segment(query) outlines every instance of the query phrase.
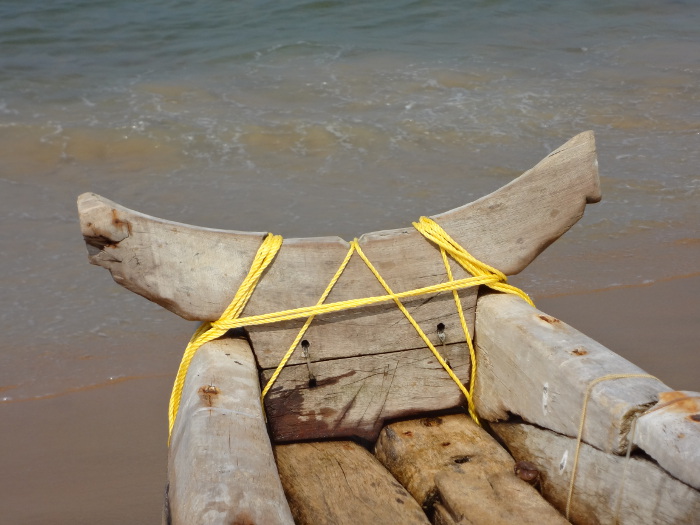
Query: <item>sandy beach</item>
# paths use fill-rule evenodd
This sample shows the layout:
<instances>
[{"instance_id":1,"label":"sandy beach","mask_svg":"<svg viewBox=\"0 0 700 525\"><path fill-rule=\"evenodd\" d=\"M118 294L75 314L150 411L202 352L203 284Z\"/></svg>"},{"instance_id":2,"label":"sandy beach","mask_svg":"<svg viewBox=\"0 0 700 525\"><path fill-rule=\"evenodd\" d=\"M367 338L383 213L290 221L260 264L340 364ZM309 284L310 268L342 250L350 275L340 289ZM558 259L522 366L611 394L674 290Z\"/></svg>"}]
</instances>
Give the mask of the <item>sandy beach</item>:
<instances>
[{"instance_id":1,"label":"sandy beach","mask_svg":"<svg viewBox=\"0 0 700 525\"><path fill-rule=\"evenodd\" d=\"M166 412L172 378L160 376L135 379L40 400L0 404L0 447L5 453L0 456L0 471L15 474L0 477L0 505L4 522L28 524L124 524L159 523L166 475L167 452ZM700 275L645 286L627 287L583 294L536 298L540 309L571 324L661 379L673 389L700 389L697 373L698 358L697 327L700 320ZM672 349L674 359L664 359L668 349Z\"/></svg>"}]
</instances>

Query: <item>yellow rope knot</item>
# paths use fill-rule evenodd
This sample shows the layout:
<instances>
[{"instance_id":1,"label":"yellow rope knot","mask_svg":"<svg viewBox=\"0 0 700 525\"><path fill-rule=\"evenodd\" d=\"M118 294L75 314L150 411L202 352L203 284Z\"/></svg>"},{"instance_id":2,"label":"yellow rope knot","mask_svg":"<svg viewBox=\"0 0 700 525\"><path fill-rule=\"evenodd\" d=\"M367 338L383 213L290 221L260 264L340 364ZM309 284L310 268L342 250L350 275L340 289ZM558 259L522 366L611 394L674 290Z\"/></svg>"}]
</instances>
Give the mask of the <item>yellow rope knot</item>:
<instances>
[{"instance_id":1,"label":"yellow rope knot","mask_svg":"<svg viewBox=\"0 0 700 525\"><path fill-rule=\"evenodd\" d=\"M457 243L432 219L423 217L412 225L427 239L439 247L448 278L447 282L398 293L394 293L363 252L356 238L351 242L349 251L315 306L311 306L242 318L238 317L245 307L266 267L270 264L282 245L282 238L268 233L257 253L250 270L229 306L217 321L203 323L191 338L183 356L172 391L169 408L169 437L172 431L179 407L182 390L189 365L197 349L205 343L222 336L228 329L306 318L306 321L260 394L262 402L297 347L304 334L316 316L393 300L441 365L463 393L467 401L469 414L475 422L479 422L473 399L473 392L476 374L476 359L472 341L459 298L457 290L484 284L495 290L518 295L532 305L532 301L524 292L508 284L506 276L498 270L476 259ZM401 299L451 290L468 346L472 365L468 388L463 384L401 302ZM342 274L354 253L360 257L386 291L386 295L362 298L325 304L326 299ZM448 254L473 277L454 280L448 259Z\"/></svg>"}]
</instances>

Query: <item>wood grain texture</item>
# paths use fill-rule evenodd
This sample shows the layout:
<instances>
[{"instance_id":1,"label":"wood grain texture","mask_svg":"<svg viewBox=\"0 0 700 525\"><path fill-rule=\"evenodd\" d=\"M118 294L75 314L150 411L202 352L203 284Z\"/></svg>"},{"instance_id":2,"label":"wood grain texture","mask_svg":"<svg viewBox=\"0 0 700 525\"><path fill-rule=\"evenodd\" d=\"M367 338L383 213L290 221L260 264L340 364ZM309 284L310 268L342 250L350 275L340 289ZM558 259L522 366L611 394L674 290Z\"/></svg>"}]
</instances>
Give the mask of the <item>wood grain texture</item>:
<instances>
[{"instance_id":1,"label":"wood grain texture","mask_svg":"<svg viewBox=\"0 0 700 525\"><path fill-rule=\"evenodd\" d=\"M377 524L428 525L429 521L418 504L411 496L367 450L352 442L346 441L315 443L301 443L276 446L276 452L280 476L297 525L344 525Z\"/></svg>"},{"instance_id":2,"label":"wood grain texture","mask_svg":"<svg viewBox=\"0 0 700 525\"><path fill-rule=\"evenodd\" d=\"M514 413L527 421L572 437L577 435L586 390L590 382L605 375L621 373L644 374L643 370L566 324L534 308L515 296L492 294L479 298L476 330L477 372L475 400L479 414L490 421L504 420ZM633 419L656 402L658 392L668 390L667 386L655 379L639 378L627 378L599 383L591 392L582 440L602 450L622 454L626 451L628 433Z\"/></svg>"},{"instance_id":3,"label":"wood grain texture","mask_svg":"<svg viewBox=\"0 0 700 525\"><path fill-rule=\"evenodd\" d=\"M515 475L513 459L488 433L463 414L419 419L394 423L384 428L375 447L376 456L422 505L428 515L434 515L434 522L442 524L508 524L516 522L526 524L563 524L567 521L529 485Z\"/></svg>"},{"instance_id":4,"label":"wood grain texture","mask_svg":"<svg viewBox=\"0 0 700 525\"><path fill-rule=\"evenodd\" d=\"M659 402L637 420L634 436L634 443L658 462L660 466L672 475L696 489L700 489L700 392L673 391L659 393Z\"/></svg>"},{"instance_id":5,"label":"wood grain texture","mask_svg":"<svg viewBox=\"0 0 700 525\"><path fill-rule=\"evenodd\" d=\"M88 248L90 262L107 268L118 283L187 319L216 320L227 306L244 277L264 234L199 228L151 217L128 209L95 194L83 194L78 201L82 232ZM509 274L517 273L580 218L586 204L600 199L593 132L586 132L576 136L510 184L473 203L433 217L448 233L477 257ZM338 237L287 239L244 311L244 317L315 304L346 254L349 244ZM383 305L319 317L307 333L317 349L314 359L320 360L419 348L425 346L392 302ZM393 290L398 292L447 281L439 251L412 228L408 228L364 234L358 242ZM249 328L249 335L262 368L274 367L297 333L301 321ZM407 307L428 332L441 322L451 328L460 326L450 293L409 300ZM327 302L385 294L375 278L358 258L352 260ZM468 322L472 324L476 290L460 291ZM450 342L464 341L464 336L454 328ZM456 279L467 276L462 269L453 267ZM295 355L290 364L302 362Z\"/></svg>"},{"instance_id":6,"label":"wood grain texture","mask_svg":"<svg viewBox=\"0 0 700 525\"><path fill-rule=\"evenodd\" d=\"M696 524L700 513L700 492L675 479L653 462L640 457L633 456L627 465L624 457L606 453L583 443L580 454L570 517L571 522L578 525L598 525L612 523L635 525L659 524ZM543 494L555 507L564 513L570 482L576 440L532 425L521 423L496 423L491 425L492 429L504 442L516 460L526 460L535 463L543 474ZM617 504L621 485L622 491L619 513L615 522Z\"/></svg>"},{"instance_id":7,"label":"wood grain texture","mask_svg":"<svg viewBox=\"0 0 700 525\"><path fill-rule=\"evenodd\" d=\"M259 399L260 392L254 358L247 342L239 339L220 339L204 345L195 355L188 371L179 412L172 434L169 452L167 505L171 524L228 524L293 525L293 520L279 478Z\"/></svg>"},{"instance_id":8,"label":"wood grain texture","mask_svg":"<svg viewBox=\"0 0 700 525\"><path fill-rule=\"evenodd\" d=\"M413 414L450 408L467 403L462 393L430 351L422 349L318 362L311 364L316 386L309 386L309 372L306 364L285 367L274 386L266 396L265 405L274 442L281 442L351 436L372 442L376 440L384 421ZM467 344L461 343L438 348L464 383L468 382L470 365ZM264 370L261 384L266 384L273 370ZM314 347L310 345L309 350L313 356Z\"/></svg>"}]
</instances>

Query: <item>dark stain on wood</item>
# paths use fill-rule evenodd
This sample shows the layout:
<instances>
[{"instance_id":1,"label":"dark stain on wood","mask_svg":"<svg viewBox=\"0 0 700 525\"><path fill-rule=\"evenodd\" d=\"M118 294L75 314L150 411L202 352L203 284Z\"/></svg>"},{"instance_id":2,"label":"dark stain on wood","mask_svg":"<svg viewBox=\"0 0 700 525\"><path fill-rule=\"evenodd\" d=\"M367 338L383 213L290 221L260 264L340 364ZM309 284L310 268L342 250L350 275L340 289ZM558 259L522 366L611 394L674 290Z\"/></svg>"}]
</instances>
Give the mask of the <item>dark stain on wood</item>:
<instances>
[{"instance_id":1,"label":"dark stain on wood","mask_svg":"<svg viewBox=\"0 0 700 525\"><path fill-rule=\"evenodd\" d=\"M83 239L87 245L102 250L107 247L112 247L117 246L118 242L104 235L94 234L96 235L83 235Z\"/></svg>"},{"instance_id":2,"label":"dark stain on wood","mask_svg":"<svg viewBox=\"0 0 700 525\"><path fill-rule=\"evenodd\" d=\"M343 379L352 376L356 374L356 370L351 370L343 374L322 379L322 380L315 379L315 388L327 386L334 385L338 383Z\"/></svg>"},{"instance_id":3,"label":"dark stain on wood","mask_svg":"<svg viewBox=\"0 0 700 525\"><path fill-rule=\"evenodd\" d=\"M531 462L522 460L515 463L514 468L514 473L521 479L527 482L532 483L536 481L539 477L539 471L537 467Z\"/></svg>"},{"instance_id":4,"label":"dark stain on wood","mask_svg":"<svg viewBox=\"0 0 700 525\"><path fill-rule=\"evenodd\" d=\"M434 417L430 418L425 418L422 420L422 424L427 427L431 427L438 426L442 425L443 421L440 417Z\"/></svg>"},{"instance_id":5,"label":"dark stain on wood","mask_svg":"<svg viewBox=\"0 0 700 525\"><path fill-rule=\"evenodd\" d=\"M116 209L112 209L112 223L116 228L123 229L125 226L129 234L132 234L131 223L120 219Z\"/></svg>"},{"instance_id":6,"label":"dark stain on wood","mask_svg":"<svg viewBox=\"0 0 700 525\"><path fill-rule=\"evenodd\" d=\"M255 520L251 516L246 513L241 513L235 517L231 525L256 525Z\"/></svg>"},{"instance_id":7,"label":"dark stain on wood","mask_svg":"<svg viewBox=\"0 0 700 525\"><path fill-rule=\"evenodd\" d=\"M700 404L700 400L695 396L689 396L685 393L680 391L672 391L659 393L659 403L651 411L662 410L669 412L674 412L692 414L687 417L695 421L699 421L694 417L700 417L698 413L698 407Z\"/></svg>"},{"instance_id":8,"label":"dark stain on wood","mask_svg":"<svg viewBox=\"0 0 700 525\"><path fill-rule=\"evenodd\" d=\"M688 417L691 421L696 422L700 422L700 413L696 413L689 416Z\"/></svg>"},{"instance_id":9,"label":"dark stain on wood","mask_svg":"<svg viewBox=\"0 0 700 525\"><path fill-rule=\"evenodd\" d=\"M560 320L553 317L545 314L540 314L542 315L538 315L538 318L550 324L555 324L560 323Z\"/></svg>"},{"instance_id":10,"label":"dark stain on wood","mask_svg":"<svg viewBox=\"0 0 700 525\"><path fill-rule=\"evenodd\" d=\"M588 351L583 348L575 348L575 349L570 352L570 353L574 355L579 356L587 355L588 353Z\"/></svg>"},{"instance_id":11,"label":"dark stain on wood","mask_svg":"<svg viewBox=\"0 0 700 525\"><path fill-rule=\"evenodd\" d=\"M207 406L212 407L217 396L220 392L216 386L212 385L206 385L201 387L198 391L201 398L206 405Z\"/></svg>"},{"instance_id":12,"label":"dark stain on wood","mask_svg":"<svg viewBox=\"0 0 700 525\"><path fill-rule=\"evenodd\" d=\"M463 464L469 462L471 459L471 457L467 455L460 455L462 456L457 456L453 458L452 458L454 463L457 464Z\"/></svg>"}]
</instances>

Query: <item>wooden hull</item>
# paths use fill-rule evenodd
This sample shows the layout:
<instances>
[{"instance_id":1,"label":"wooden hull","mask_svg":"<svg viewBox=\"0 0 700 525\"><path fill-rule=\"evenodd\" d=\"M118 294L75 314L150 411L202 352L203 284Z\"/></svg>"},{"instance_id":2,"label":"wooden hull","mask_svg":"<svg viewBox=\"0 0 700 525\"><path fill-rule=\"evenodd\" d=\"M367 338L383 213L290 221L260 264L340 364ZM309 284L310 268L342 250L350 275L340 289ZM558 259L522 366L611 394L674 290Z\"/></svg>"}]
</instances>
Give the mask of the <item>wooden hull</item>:
<instances>
[{"instance_id":1,"label":"wooden hull","mask_svg":"<svg viewBox=\"0 0 700 525\"><path fill-rule=\"evenodd\" d=\"M221 338L200 347L190 366L171 439L165 521L169 523L513 523L565 523L564 512L573 523L693 523L700 511L700 393L676 392L600 344L518 298L464 288L458 296L476 347L475 406L488 432L463 416L465 398L392 302L318 317L306 333L308 356L296 351L262 405L259 393L304 320L245 327L244 339ZM90 193L79 197L82 230L92 263L106 267L118 283L188 319L215 321L228 304L247 271L264 234L204 229L146 216ZM510 274L519 272L581 217L586 204L600 199L593 133L576 136L509 185L473 203L432 218L478 258ZM341 238L287 239L244 310L244 317L315 304L349 247ZM394 290L400 292L449 280L438 249L410 228L363 235L358 243ZM407 301L405 305L462 380L468 382L472 366L451 293L436 293ZM352 259L328 302L382 294L383 290L361 261ZM455 280L469 274L454 266Z\"/></svg>"},{"instance_id":2,"label":"wooden hull","mask_svg":"<svg viewBox=\"0 0 700 525\"><path fill-rule=\"evenodd\" d=\"M360 452L358 444L347 441L306 442L297 446L273 444L280 478L272 472L267 482L250 483L226 465L238 463L252 449L269 462L275 456L257 443L270 438L261 430L252 448L244 435L250 431L248 419L233 417L201 392L212 385L223 391L232 389L218 373L220 361L231 360L231 343L253 358L245 340L212 342L210 350L195 357L202 361L188 380L192 398L186 406L197 406L211 426L201 432L188 416L179 417L171 445L169 479L172 492L180 479L191 480L195 471L226 472L224 485L246 492L246 499L223 498L208 485L223 482L210 475L178 500L171 495L171 505L192 506L196 495L210 507L213 501L236 501L226 512L244 509L251 495L281 481L277 499L288 498L295 523L417 523L416 504L433 523L563 523L577 446L577 428L588 380L612 372L635 374L643 371L576 330L517 299L497 295L480 298L477 308L477 361L479 366L477 406L488 430L511 453L512 459L485 430L477 427L465 414L425 416L386 425L371 448L375 457ZM580 524L617 523L639 524L696 523L700 502L698 485L700 393L674 392L655 379L629 378L611 381L607 388L592 391L571 502L569 521ZM540 475L533 486L515 474L516 461L533 463ZM198 433L201 447L184 452L179 442L181 432ZM256 383L245 399L257 401L260 389ZM630 439L634 452L628 460L625 455ZM381 508L370 521L367 517L370 509ZM251 523L272 523L267 516ZM258 403L258 422L263 422L262 409ZM523 378L512 377L512 370L519 370ZM536 403L527 396L536 392Z\"/></svg>"}]
</instances>

